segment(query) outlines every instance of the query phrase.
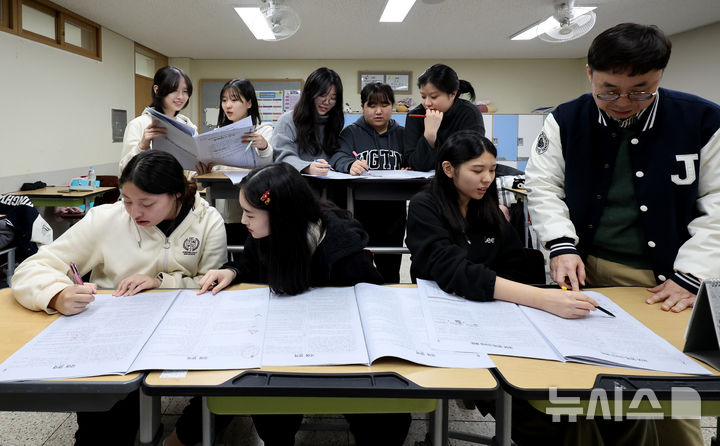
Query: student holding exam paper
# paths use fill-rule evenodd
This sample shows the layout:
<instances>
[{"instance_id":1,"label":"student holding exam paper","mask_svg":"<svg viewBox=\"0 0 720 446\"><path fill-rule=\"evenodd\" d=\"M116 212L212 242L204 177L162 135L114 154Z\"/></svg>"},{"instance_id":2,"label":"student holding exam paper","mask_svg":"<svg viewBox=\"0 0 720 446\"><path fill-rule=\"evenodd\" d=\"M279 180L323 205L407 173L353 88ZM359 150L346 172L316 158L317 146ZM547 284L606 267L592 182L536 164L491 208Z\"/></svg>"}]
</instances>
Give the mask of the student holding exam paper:
<instances>
[{"instance_id":1,"label":"student holding exam paper","mask_svg":"<svg viewBox=\"0 0 720 446\"><path fill-rule=\"evenodd\" d=\"M195 288L204 273L223 264L227 255L226 239L221 216L201 198L197 197L195 184L187 180L180 165L172 155L159 151L145 151L129 160L119 179L122 201L96 207L50 245L46 245L18 266L12 281L13 295L22 305L32 310L70 315L82 312L94 299L93 294L100 288L112 288L115 296L130 296L144 290L155 288ZM107 412L78 413L78 430L75 435L77 445L93 445L104 444L133 445L138 424L138 397L135 391ZM90 282L83 284L73 284L70 262L75 262L81 276L91 271Z\"/></svg>"},{"instance_id":2,"label":"student holding exam paper","mask_svg":"<svg viewBox=\"0 0 720 446\"><path fill-rule=\"evenodd\" d=\"M152 93L152 102L149 107L196 130L197 128L187 117L178 113L186 107L193 91L192 83L188 75L181 69L173 66L165 66L156 72L153 80ZM127 125L123 138L123 146L119 165L121 172L132 157L141 152L152 148L152 139L166 135L167 131L158 120L154 120L148 111L144 111L141 115L130 121Z\"/></svg>"},{"instance_id":3,"label":"student holding exam paper","mask_svg":"<svg viewBox=\"0 0 720 446\"><path fill-rule=\"evenodd\" d=\"M256 131L247 133L242 137L242 142L248 146L243 150L255 150L258 156L258 166L263 166L273 162L273 150L270 142L273 132L272 124L262 122L255 90L251 82L245 79L233 79L224 85L220 93L220 110L217 125L220 128L250 116ZM242 244L247 236L247 232L241 223L242 211L237 200L224 200L216 206L225 219L229 245ZM197 167L198 174L203 174L211 171L228 170L238 170L237 167L221 165L206 165L200 161Z\"/></svg>"},{"instance_id":4,"label":"student holding exam paper","mask_svg":"<svg viewBox=\"0 0 720 446\"><path fill-rule=\"evenodd\" d=\"M250 232L242 257L238 262L224 264L223 269L209 271L200 281L200 293L210 290L215 293L231 284L245 282L268 284L274 293L292 296L306 291L311 287L334 286L351 286L361 282L381 283L382 279L363 250L368 238L361 225L350 217L349 213L319 199L294 167L285 163L278 163L253 170L240 184L239 200L243 210L243 222ZM409 428L410 414L346 414L357 445L402 445ZM258 434L267 445L292 445L303 415L255 415L253 419ZM176 430L168 439L167 446L195 444L201 437L201 399L195 397L176 424ZM228 423L227 419L220 418L220 423Z\"/></svg>"},{"instance_id":5,"label":"student holding exam paper","mask_svg":"<svg viewBox=\"0 0 720 446\"><path fill-rule=\"evenodd\" d=\"M357 175L365 174L368 170L397 170L405 167L403 135L405 129L392 119L392 107L395 102L394 94L390 85L379 83L369 83L361 90L361 100L363 115L340 132L340 149L330 158L335 171ZM402 246L405 232L406 214L406 201L361 201L355 203L355 216L363 225L370 237L370 245L395 247ZM375 254L375 263L386 283L398 283L400 279L401 254Z\"/></svg>"}]
</instances>

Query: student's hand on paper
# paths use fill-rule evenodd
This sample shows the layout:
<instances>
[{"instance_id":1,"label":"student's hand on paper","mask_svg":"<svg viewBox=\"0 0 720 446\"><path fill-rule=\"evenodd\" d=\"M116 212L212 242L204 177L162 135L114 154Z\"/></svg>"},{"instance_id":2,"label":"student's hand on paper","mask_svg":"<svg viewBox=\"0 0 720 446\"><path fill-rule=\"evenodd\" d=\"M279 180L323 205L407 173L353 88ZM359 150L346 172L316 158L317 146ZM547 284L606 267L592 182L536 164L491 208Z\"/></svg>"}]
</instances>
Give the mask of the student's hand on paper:
<instances>
[{"instance_id":1,"label":"student's hand on paper","mask_svg":"<svg viewBox=\"0 0 720 446\"><path fill-rule=\"evenodd\" d=\"M97 285L93 283L86 283L82 285L74 285L68 286L54 296L49 303L48 307L53 308L64 315L73 315L84 311L89 303L94 301L93 294L97 292Z\"/></svg>"},{"instance_id":2,"label":"student's hand on paper","mask_svg":"<svg viewBox=\"0 0 720 446\"><path fill-rule=\"evenodd\" d=\"M252 132L247 132L242 137L242 142L246 144L252 142L252 146L262 151L268 148L268 142L261 134Z\"/></svg>"},{"instance_id":3,"label":"student's hand on paper","mask_svg":"<svg viewBox=\"0 0 720 446\"><path fill-rule=\"evenodd\" d=\"M552 280L561 286L565 286L569 289L575 291L579 291L580 285L585 286L585 269L584 264L579 255L573 254L562 254L552 258L550 262L550 273Z\"/></svg>"},{"instance_id":4,"label":"student's hand on paper","mask_svg":"<svg viewBox=\"0 0 720 446\"><path fill-rule=\"evenodd\" d=\"M197 175L207 174L212 172L213 164L213 163L206 164L201 162L198 162L195 166L195 168Z\"/></svg>"},{"instance_id":5,"label":"student's hand on paper","mask_svg":"<svg viewBox=\"0 0 720 446\"><path fill-rule=\"evenodd\" d=\"M430 109L426 109L426 116L424 119L424 137L433 148L436 142L437 134L443 118L443 112L438 111Z\"/></svg>"},{"instance_id":6,"label":"student's hand on paper","mask_svg":"<svg viewBox=\"0 0 720 446\"><path fill-rule=\"evenodd\" d=\"M139 141L138 148L141 150L147 150L150 148L150 144L151 140L159 136L166 136L167 132L166 128L159 126L160 122L157 120L153 120L149 126L143 131L143 135L140 142Z\"/></svg>"},{"instance_id":7,"label":"student's hand on paper","mask_svg":"<svg viewBox=\"0 0 720 446\"><path fill-rule=\"evenodd\" d=\"M590 297L580 292L550 289L543 290L547 294L543 305L541 305L541 309L561 317L571 319L584 317L588 315L590 311L594 311L598 303Z\"/></svg>"},{"instance_id":8,"label":"student's hand on paper","mask_svg":"<svg viewBox=\"0 0 720 446\"><path fill-rule=\"evenodd\" d=\"M113 296L132 296L144 290L160 287L162 281L158 278L152 277L141 274L135 274L124 279L120 282L116 290L113 292Z\"/></svg>"},{"instance_id":9,"label":"student's hand on paper","mask_svg":"<svg viewBox=\"0 0 720 446\"><path fill-rule=\"evenodd\" d=\"M201 287L197 294L202 294L211 289L213 296L215 294L229 285L235 277L236 274L234 270L230 269L220 269L218 270L210 270L203 276L199 282L200 287Z\"/></svg>"},{"instance_id":10,"label":"student's hand on paper","mask_svg":"<svg viewBox=\"0 0 720 446\"><path fill-rule=\"evenodd\" d=\"M369 166L365 160L355 160L350 167L349 172L352 175L361 175L365 173L369 170Z\"/></svg>"},{"instance_id":11,"label":"student's hand on paper","mask_svg":"<svg viewBox=\"0 0 720 446\"><path fill-rule=\"evenodd\" d=\"M307 168L307 173L311 175L326 176L329 171L331 166L325 159L319 159L312 162Z\"/></svg>"},{"instance_id":12,"label":"student's hand on paper","mask_svg":"<svg viewBox=\"0 0 720 446\"><path fill-rule=\"evenodd\" d=\"M655 293L645 301L649 304L654 304L659 302L663 302L661 308L665 311L672 311L677 313L694 306L696 295L687 290L676 283L672 279L668 279L664 283L652 288L648 288L648 292Z\"/></svg>"}]
</instances>

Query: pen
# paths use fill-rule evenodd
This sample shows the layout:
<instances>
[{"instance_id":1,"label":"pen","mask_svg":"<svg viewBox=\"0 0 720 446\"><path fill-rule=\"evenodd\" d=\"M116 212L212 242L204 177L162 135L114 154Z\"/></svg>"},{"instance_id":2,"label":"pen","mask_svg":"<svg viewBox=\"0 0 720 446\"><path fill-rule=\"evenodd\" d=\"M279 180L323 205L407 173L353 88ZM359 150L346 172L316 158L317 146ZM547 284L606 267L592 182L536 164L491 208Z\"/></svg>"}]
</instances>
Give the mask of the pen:
<instances>
[{"instance_id":1,"label":"pen","mask_svg":"<svg viewBox=\"0 0 720 446\"><path fill-rule=\"evenodd\" d=\"M595 308L612 317L616 317L614 314L609 311L598 305ZM560 288L566 291L568 290L567 287L563 286Z\"/></svg>"},{"instance_id":2,"label":"pen","mask_svg":"<svg viewBox=\"0 0 720 446\"><path fill-rule=\"evenodd\" d=\"M245 149L245 151L249 150L249 149L252 145L253 144L253 140L251 140L248 144Z\"/></svg>"},{"instance_id":3,"label":"pen","mask_svg":"<svg viewBox=\"0 0 720 446\"><path fill-rule=\"evenodd\" d=\"M319 163L324 162L329 165L330 164L327 161L319 159L315 159L317 160L314 160L314 162ZM330 166L329 166L329 170L334 171L334 169Z\"/></svg>"},{"instance_id":4,"label":"pen","mask_svg":"<svg viewBox=\"0 0 720 446\"><path fill-rule=\"evenodd\" d=\"M69 265L73 274L74 279L77 285L82 285L84 284L76 266L74 262L70 262Z\"/></svg>"},{"instance_id":5,"label":"pen","mask_svg":"<svg viewBox=\"0 0 720 446\"><path fill-rule=\"evenodd\" d=\"M408 114L407 117L412 117L425 118L426 116L427 115L413 114Z\"/></svg>"},{"instance_id":6,"label":"pen","mask_svg":"<svg viewBox=\"0 0 720 446\"><path fill-rule=\"evenodd\" d=\"M357 152L353 150L352 153L356 159L359 159L359 156Z\"/></svg>"}]
</instances>

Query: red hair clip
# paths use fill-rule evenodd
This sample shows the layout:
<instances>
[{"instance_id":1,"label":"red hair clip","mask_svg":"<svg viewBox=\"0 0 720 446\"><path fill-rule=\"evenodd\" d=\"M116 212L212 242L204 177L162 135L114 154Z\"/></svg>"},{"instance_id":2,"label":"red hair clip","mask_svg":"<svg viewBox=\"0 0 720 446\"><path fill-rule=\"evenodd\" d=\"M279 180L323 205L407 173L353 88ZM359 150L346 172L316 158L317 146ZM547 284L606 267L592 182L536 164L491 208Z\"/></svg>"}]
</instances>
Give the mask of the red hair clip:
<instances>
[{"instance_id":1,"label":"red hair clip","mask_svg":"<svg viewBox=\"0 0 720 446\"><path fill-rule=\"evenodd\" d=\"M260 199L266 206L269 205L270 201L270 189L266 190L260 198Z\"/></svg>"}]
</instances>

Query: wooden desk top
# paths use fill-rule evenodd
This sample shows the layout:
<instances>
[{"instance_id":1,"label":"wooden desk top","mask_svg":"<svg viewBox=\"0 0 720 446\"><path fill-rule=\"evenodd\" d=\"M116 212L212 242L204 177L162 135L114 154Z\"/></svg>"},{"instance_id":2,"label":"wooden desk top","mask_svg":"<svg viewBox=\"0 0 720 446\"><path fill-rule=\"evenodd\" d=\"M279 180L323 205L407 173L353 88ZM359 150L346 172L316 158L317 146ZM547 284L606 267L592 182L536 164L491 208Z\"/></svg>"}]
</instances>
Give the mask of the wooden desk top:
<instances>
[{"instance_id":1,"label":"wooden desk top","mask_svg":"<svg viewBox=\"0 0 720 446\"><path fill-rule=\"evenodd\" d=\"M0 292L0 340L0 362L4 361L17 350L43 330L61 315L58 314L48 315L47 313L28 310L19 304L14 298L10 288L2 288ZM105 382L109 381L122 382L131 381L137 378L141 373L131 373L123 376L112 375L84 378L64 379L59 381Z\"/></svg>"},{"instance_id":2,"label":"wooden desk top","mask_svg":"<svg viewBox=\"0 0 720 446\"><path fill-rule=\"evenodd\" d=\"M504 356L490 355L499 371L509 384L519 389L546 389L551 386L560 389L592 389L598 375L651 376L657 377L690 376L671 373L625 368L599 366L569 362L563 363L554 361ZM644 300L651 295L645 288L635 287L596 288L595 290L611 298L630 314L681 351L684 345L684 335L691 313L689 309L679 313L666 312L661 309L659 304L647 305ZM701 362L696 361L712 371L713 369ZM720 372L714 370L714 376L720 376Z\"/></svg>"},{"instance_id":3,"label":"wooden desk top","mask_svg":"<svg viewBox=\"0 0 720 446\"><path fill-rule=\"evenodd\" d=\"M195 176L195 179L200 182L218 182L231 181L222 171L217 171L215 172L209 173ZM248 173L251 169L238 168L232 171L239 171L237 172L248 171Z\"/></svg>"},{"instance_id":4,"label":"wooden desk top","mask_svg":"<svg viewBox=\"0 0 720 446\"><path fill-rule=\"evenodd\" d=\"M34 190L12 192L11 195L25 195L31 198L85 198L103 194L108 191L116 189L115 187L97 187L93 190L83 191L70 191L68 186L51 186Z\"/></svg>"}]
</instances>

